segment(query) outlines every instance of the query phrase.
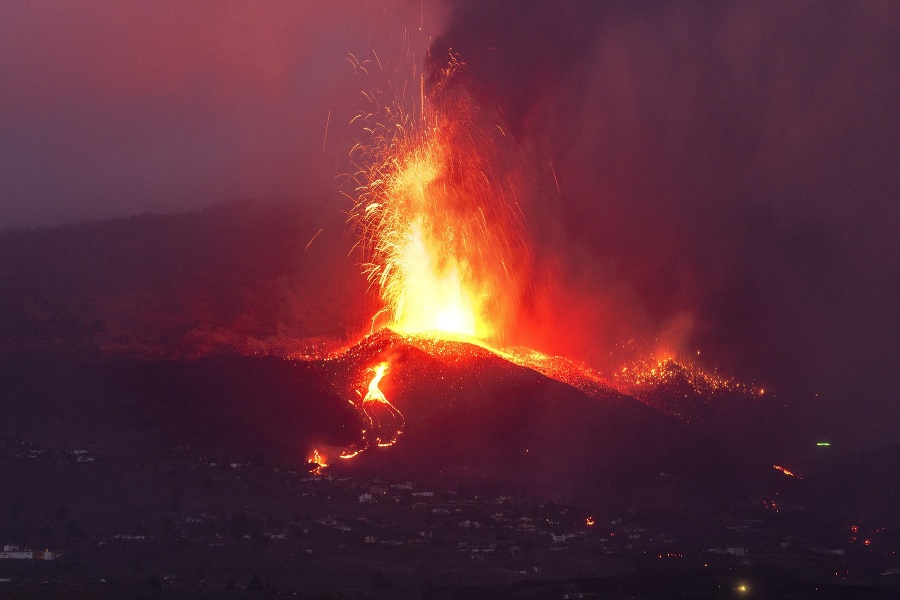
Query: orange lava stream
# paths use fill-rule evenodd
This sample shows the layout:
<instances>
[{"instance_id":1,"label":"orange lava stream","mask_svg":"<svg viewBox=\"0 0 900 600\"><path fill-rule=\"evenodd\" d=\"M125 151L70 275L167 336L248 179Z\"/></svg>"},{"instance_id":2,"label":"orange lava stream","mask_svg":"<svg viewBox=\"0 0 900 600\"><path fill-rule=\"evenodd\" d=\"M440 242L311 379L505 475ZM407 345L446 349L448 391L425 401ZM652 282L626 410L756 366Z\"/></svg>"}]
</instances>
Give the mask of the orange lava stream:
<instances>
[{"instance_id":1,"label":"orange lava stream","mask_svg":"<svg viewBox=\"0 0 900 600\"><path fill-rule=\"evenodd\" d=\"M802 479L802 477L796 474L784 467L779 465L773 465L773 468L779 471L788 476L794 477L798 479Z\"/></svg>"},{"instance_id":2,"label":"orange lava stream","mask_svg":"<svg viewBox=\"0 0 900 600\"><path fill-rule=\"evenodd\" d=\"M353 403L359 413L363 418L366 425L360 434L360 443L344 450L339 454L339 458L347 460L357 456L369 448L373 444L383 448L392 446L401 434L405 423L403 415L392 405L379 387L379 385L390 366L390 362L382 362L371 368L374 374L367 387L367 391L362 400ZM316 465L310 472L314 475L322 475L328 465L324 456L316 448L306 462Z\"/></svg>"},{"instance_id":3,"label":"orange lava stream","mask_svg":"<svg viewBox=\"0 0 900 600\"><path fill-rule=\"evenodd\" d=\"M370 139L353 147L350 158L359 169L353 176L356 185L350 219L358 232L363 271L381 303L372 320L372 329L388 327L424 349L441 355L459 353L462 346L442 343L456 340L473 344L512 362L572 386L594 398L608 397L611 392L639 395L677 380L686 381L699 395L719 391L749 391L744 385L666 356L629 365L608 377L568 358L547 355L527 348L502 348L515 321L529 257L517 195L520 186L503 150L511 144L502 127L475 111L473 101L451 80L463 66L453 55L428 95L424 94L424 78L420 83L420 104L415 111L406 111L400 102L390 106L375 106L364 120ZM404 416L391 404L379 387L390 366L389 361L375 365L364 396L352 402L365 422L359 443L339 453L342 459L351 459L372 446L385 447L395 444L405 425ZM317 475L328 465L316 449L309 461ZM366 95L374 105L376 95ZM478 351L472 347L462 353Z\"/></svg>"},{"instance_id":4,"label":"orange lava stream","mask_svg":"<svg viewBox=\"0 0 900 600\"><path fill-rule=\"evenodd\" d=\"M325 468L329 466L325 461L325 459L320 453L318 449L314 449L312 455L307 460L308 463L316 466L310 471L314 476L319 476L323 474Z\"/></svg>"},{"instance_id":5,"label":"orange lava stream","mask_svg":"<svg viewBox=\"0 0 900 600\"><path fill-rule=\"evenodd\" d=\"M379 388L379 385L390 363L384 362L374 367L373 370L375 374L368 386L367 393L364 398L363 402L375 401L389 404L388 400Z\"/></svg>"}]
</instances>

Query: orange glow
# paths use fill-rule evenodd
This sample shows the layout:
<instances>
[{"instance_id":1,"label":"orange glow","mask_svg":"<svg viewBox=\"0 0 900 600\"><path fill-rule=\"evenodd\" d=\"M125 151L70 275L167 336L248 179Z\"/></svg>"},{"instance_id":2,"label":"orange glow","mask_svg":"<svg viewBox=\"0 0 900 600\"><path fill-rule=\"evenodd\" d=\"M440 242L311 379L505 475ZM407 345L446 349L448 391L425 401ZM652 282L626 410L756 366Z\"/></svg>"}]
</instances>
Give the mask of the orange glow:
<instances>
[{"instance_id":1,"label":"orange glow","mask_svg":"<svg viewBox=\"0 0 900 600\"><path fill-rule=\"evenodd\" d=\"M449 94L439 82L430 96L421 98L420 114L412 118L398 106L383 109L386 122L367 128L372 137L370 145L355 148L366 153L359 173L356 204L350 215L361 235L360 247L364 256L364 270L373 288L378 289L383 305L373 320L400 333L441 332L495 340L503 336L509 319L513 292L512 268L524 255L519 215L510 177L494 177L491 166L498 134L477 123L467 98ZM444 75L449 78L462 65L452 57Z\"/></svg>"},{"instance_id":2,"label":"orange glow","mask_svg":"<svg viewBox=\"0 0 900 600\"><path fill-rule=\"evenodd\" d=\"M719 391L748 393L752 395L763 394L762 389L757 392L735 379L722 376L714 372L710 373L687 361L680 360L669 354L663 354L623 366L614 376L616 387L624 393L637 395L661 386L669 385L683 379L697 395L705 395Z\"/></svg>"},{"instance_id":3,"label":"orange glow","mask_svg":"<svg viewBox=\"0 0 900 600\"><path fill-rule=\"evenodd\" d=\"M308 463L312 465L316 465L311 471L312 475L318 476L323 475L324 469L329 466L324 457L320 453L318 449L314 449L312 455L307 460Z\"/></svg>"},{"instance_id":4,"label":"orange glow","mask_svg":"<svg viewBox=\"0 0 900 600\"><path fill-rule=\"evenodd\" d=\"M773 468L783 473L788 476L794 477L798 479L802 479L803 478L798 475L797 475L791 471L784 467L779 465L773 465Z\"/></svg>"},{"instance_id":5,"label":"orange glow","mask_svg":"<svg viewBox=\"0 0 900 600\"><path fill-rule=\"evenodd\" d=\"M588 527L592 527L595 525L595 521L593 517L591 516L586 518L586 524Z\"/></svg>"},{"instance_id":6,"label":"orange glow","mask_svg":"<svg viewBox=\"0 0 900 600\"><path fill-rule=\"evenodd\" d=\"M364 398L364 402L373 401L388 403L387 399L379 388L379 384L383 377L389 365L386 361L375 366L373 370L375 374L368 386L367 394Z\"/></svg>"},{"instance_id":7,"label":"orange glow","mask_svg":"<svg viewBox=\"0 0 900 600\"><path fill-rule=\"evenodd\" d=\"M351 459L368 449L373 443L378 447L389 447L395 443L402 432L405 421L402 413L389 402L379 386L389 367L390 362L382 362L370 369L374 374L368 384L366 394L354 405L364 420L366 426L361 432L360 444L344 450L340 455L340 459Z\"/></svg>"}]
</instances>

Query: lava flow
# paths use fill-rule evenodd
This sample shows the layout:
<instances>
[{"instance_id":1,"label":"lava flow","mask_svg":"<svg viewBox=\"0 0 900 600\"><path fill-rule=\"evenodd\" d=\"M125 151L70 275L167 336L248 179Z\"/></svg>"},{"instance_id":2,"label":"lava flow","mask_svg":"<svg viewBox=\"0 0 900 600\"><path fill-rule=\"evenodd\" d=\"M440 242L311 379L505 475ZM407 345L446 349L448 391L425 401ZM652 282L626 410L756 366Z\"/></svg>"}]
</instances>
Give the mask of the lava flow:
<instances>
[{"instance_id":1,"label":"lava flow","mask_svg":"<svg viewBox=\"0 0 900 600\"><path fill-rule=\"evenodd\" d=\"M402 432L405 421L403 416L389 401L379 386L391 363L384 361L371 368L374 374L368 385L365 395L358 391L360 400L351 402L364 419L365 427L361 432L360 442L340 452L340 459L351 459L374 445L382 448L389 447L395 443ZM307 462L315 466L310 471L313 475L320 476L329 465L318 449L314 449Z\"/></svg>"},{"instance_id":2,"label":"lava flow","mask_svg":"<svg viewBox=\"0 0 900 600\"><path fill-rule=\"evenodd\" d=\"M362 442L367 448L372 442L379 447L388 447L394 444L401 433L404 423L404 419L401 413L389 402L384 394L380 389L379 385L389 366L389 362L382 362L373 368L374 375L368 386L367 392L357 407L366 419L367 427L363 432ZM359 453L361 449L340 455L342 458L349 458Z\"/></svg>"},{"instance_id":3,"label":"lava flow","mask_svg":"<svg viewBox=\"0 0 900 600\"><path fill-rule=\"evenodd\" d=\"M790 470L782 466L778 465L773 465L773 468L788 476L797 478L798 479L804 479L801 476L796 474Z\"/></svg>"}]
</instances>

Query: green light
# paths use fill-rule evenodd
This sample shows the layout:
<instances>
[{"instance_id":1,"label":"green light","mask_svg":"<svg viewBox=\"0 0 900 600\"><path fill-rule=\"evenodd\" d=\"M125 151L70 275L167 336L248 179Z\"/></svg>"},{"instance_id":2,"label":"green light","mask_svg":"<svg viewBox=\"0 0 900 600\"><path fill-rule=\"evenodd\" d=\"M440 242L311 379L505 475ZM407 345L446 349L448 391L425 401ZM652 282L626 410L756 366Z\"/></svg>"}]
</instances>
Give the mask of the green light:
<instances>
[{"instance_id":1,"label":"green light","mask_svg":"<svg viewBox=\"0 0 900 600\"><path fill-rule=\"evenodd\" d=\"M820 447L826 447L830 446L830 443L828 442L818 442L816 445Z\"/></svg>"}]
</instances>

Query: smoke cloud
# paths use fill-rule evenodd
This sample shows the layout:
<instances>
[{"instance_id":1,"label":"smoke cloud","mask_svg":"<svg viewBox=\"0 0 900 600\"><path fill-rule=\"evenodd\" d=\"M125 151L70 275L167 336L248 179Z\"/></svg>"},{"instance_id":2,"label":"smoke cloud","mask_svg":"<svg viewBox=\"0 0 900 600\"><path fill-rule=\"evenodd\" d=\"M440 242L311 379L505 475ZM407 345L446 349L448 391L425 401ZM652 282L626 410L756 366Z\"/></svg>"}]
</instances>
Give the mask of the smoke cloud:
<instances>
[{"instance_id":1,"label":"smoke cloud","mask_svg":"<svg viewBox=\"0 0 900 600\"><path fill-rule=\"evenodd\" d=\"M452 50L468 66L459 81L486 109L502 115L531 163L536 183L526 201L537 256L530 343L611 368L631 353L655 349L678 352L769 387L803 413L825 414L810 425L817 436L852 427L855 440L896 440L896 432L883 423L898 421L900 338L900 173L900 115L895 106L900 93L900 6L891 2L729 2L713 5L673 0L578 2L453 1L449 25L431 48L432 61L439 62Z\"/></svg>"}]
</instances>

